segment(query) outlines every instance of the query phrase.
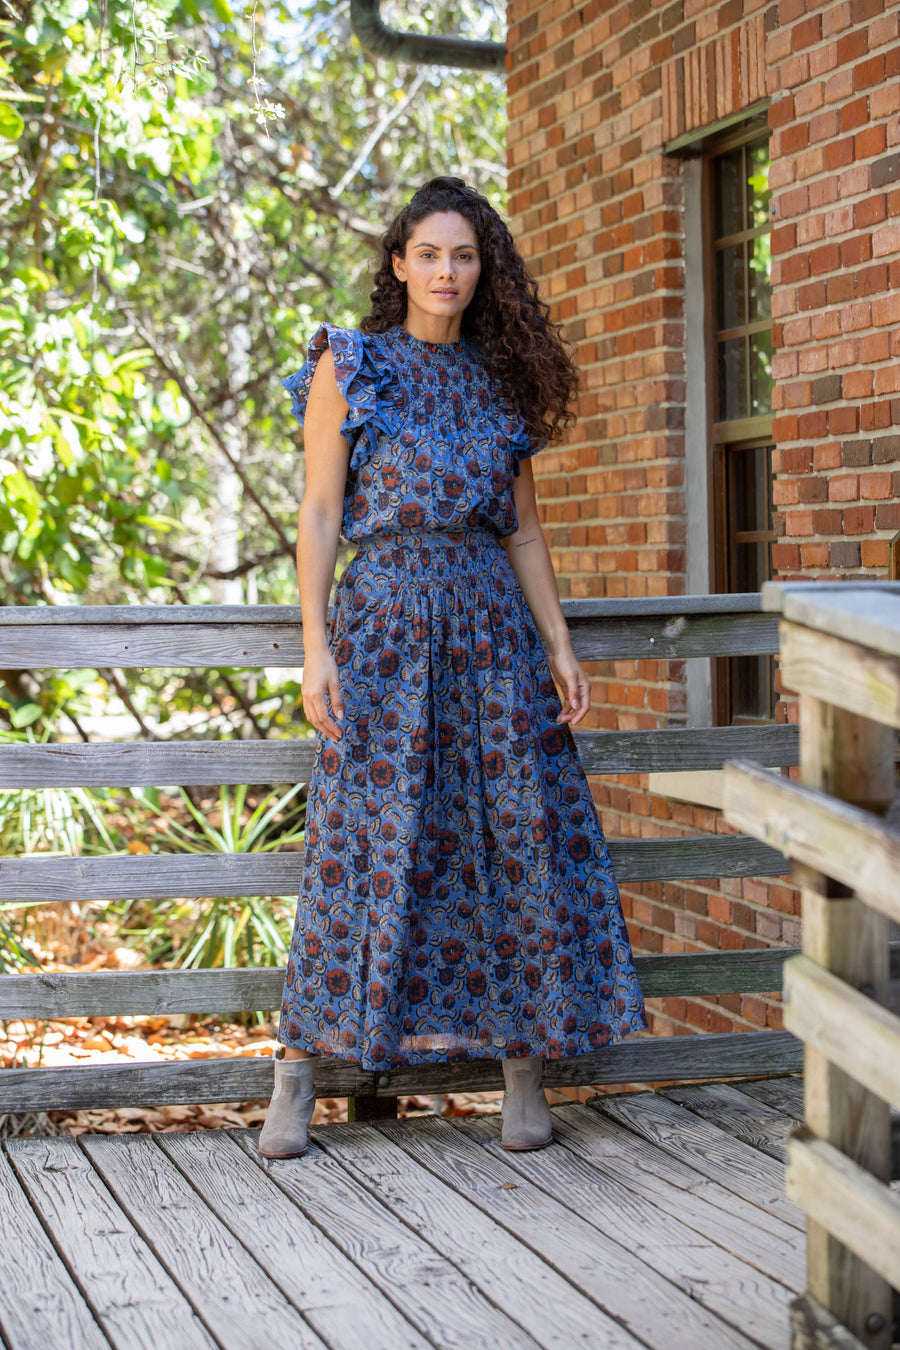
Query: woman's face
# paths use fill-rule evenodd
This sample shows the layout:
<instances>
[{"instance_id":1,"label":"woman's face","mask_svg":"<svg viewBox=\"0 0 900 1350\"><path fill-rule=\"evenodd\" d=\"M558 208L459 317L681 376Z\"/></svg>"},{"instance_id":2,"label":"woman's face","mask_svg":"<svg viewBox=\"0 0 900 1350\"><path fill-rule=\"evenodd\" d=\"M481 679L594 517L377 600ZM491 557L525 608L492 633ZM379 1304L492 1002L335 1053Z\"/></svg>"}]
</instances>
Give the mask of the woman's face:
<instances>
[{"instance_id":1,"label":"woman's face","mask_svg":"<svg viewBox=\"0 0 900 1350\"><path fill-rule=\"evenodd\" d=\"M434 213L418 223L406 245L405 256L394 253L392 259L395 275L407 286L407 318L425 316L450 320L462 314L472 299L481 273L481 262L475 230L465 218L456 212Z\"/></svg>"}]
</instances>

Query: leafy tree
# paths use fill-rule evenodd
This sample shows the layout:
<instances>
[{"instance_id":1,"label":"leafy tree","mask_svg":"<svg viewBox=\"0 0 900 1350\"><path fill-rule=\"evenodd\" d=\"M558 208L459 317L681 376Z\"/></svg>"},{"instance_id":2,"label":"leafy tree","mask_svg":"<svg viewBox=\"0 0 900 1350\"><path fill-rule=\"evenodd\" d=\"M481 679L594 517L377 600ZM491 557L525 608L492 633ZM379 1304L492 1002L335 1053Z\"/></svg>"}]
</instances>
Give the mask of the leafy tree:
<instances>
[{"instance_id":1,"label":"leafy tree","mask_svg":"<svg viewBox=\"0 0 900 1350\"><path fill-rule=\"evenodd\" d=\"M400 201L435 172L461 173L503 206L503 88L499 77L369 60L350 33L347 4L321 0L232 11L227 0L32 0L0 32L0 585L5 603L295 602L294 522L303 484L301 447L279 379L301 363L307 340L321 318L350 324L366 302L373 244ZM155 725L173 708L237 701L256 736L289 717L297 686L288 686L282 714L257 714L231 671L215 681L186 678L160 702L161 678L148 673L133 695L113 671L108 677L139 719ZM384 12L395 25L499 39L500 16L469 0L461 6L439 1ZM59 695L53 680L10 671L0 717L17 726L51 715ZM66 702L74 727L85 704Z\"/></svg>"}]
</instances>

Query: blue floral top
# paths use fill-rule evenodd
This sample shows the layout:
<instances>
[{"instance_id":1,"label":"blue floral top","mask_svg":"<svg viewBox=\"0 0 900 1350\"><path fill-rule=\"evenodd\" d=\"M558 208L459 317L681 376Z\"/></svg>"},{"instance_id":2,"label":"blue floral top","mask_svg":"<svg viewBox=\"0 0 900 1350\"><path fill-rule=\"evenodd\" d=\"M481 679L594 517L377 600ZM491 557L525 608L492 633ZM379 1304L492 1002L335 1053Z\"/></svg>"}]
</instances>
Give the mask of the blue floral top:
<instances>
[{"instance_id":1,"label":"blue floral top","mask_svg":"<svg viewBox=\"0 0 900 1350\"><path fill-rule=\"evenodd\" d=\"M319 358L330 345L338 386L349 407L341 432L351 446L340 534L347 540L400 529L455 529L476 526L507 536L519 529L511 485L520 471L519 461L544 447L531 441L518 414L484 367L475 341L465 337L454 343L432 343L413 337L402 325L373 336L323 322L311 340L305 365L281 382L292 395L292 413L303 423L310 386Z\"/></svg>"}]
</instances>

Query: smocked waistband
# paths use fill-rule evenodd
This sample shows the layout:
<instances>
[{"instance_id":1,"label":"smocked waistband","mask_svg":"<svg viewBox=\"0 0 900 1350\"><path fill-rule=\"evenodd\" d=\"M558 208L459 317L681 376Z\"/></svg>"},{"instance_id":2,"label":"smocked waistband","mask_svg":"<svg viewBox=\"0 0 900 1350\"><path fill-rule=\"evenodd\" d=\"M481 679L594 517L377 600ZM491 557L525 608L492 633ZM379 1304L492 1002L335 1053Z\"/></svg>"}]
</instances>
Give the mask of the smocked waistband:
<instances>
[{"instance_id":1,"label":"smocked waistband","mask_svg":"<svg viewBox=\"0 0 900 1350\"><path fill-rule=\"evenodd\" d=\"M466 526L459 529L433 528L419 528L412 530L401 529L378 532L353 538L347 542L360 549L387 548L410 545L431 548L443 545L452 546L464 545L471 542L499 543L500 537L494 529L477 526Z\"/></svg>"}]
</instances>

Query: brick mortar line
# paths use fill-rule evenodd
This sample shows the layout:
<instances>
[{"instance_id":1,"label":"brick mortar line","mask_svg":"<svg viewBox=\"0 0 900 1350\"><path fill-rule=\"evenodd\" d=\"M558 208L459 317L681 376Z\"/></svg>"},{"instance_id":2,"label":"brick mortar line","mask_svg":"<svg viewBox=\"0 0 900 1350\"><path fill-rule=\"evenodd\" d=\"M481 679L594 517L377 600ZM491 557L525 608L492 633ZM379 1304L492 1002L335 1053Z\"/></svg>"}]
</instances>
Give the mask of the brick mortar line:
<instances>
[{"instance_id":1,"label":"brick mortar line","mask_svg":"<svg viewBox=\"0 0 900 1350\"><path fill-rule=\"evenodd\" d=\"M876 440L878 436L900 435L888 427L875 427L872 432L865 432L856 431L846 436L834 436L828 437L828 443L832 444L845 440ZM783 440L777 441L776 450L784 451L799 450L815 450L816 442L808 438L802 441L798 435L791 440ZM780 477L788 478L799 477L796 471L784 470ZM816 470L804 470L802 474L810 474ZM891 464L897 464L897 459L891 460Z\"/></svg>"},{"instance_id":2,"label":"brick mortar line","mask_svg":"<svg viewBox=\"0 0 900 1350\"><path fill-rule=\"evenodd\" d=\"M586 215L592 210L601 209L611 203L622 201L642 189L631 188L607 199L601 204L593 203L588 210L576 208L571 213L554 217L553 221L528 230L520 229L518 237L523 245L528 241L533 241L537 235L572 222L583 224ZM649 207L634 215L624 216L612 225L601 226L601 232L613 231L621 225L634 225L649 219L660 211L676 211L683 217L683 207L675 204L659 207ZM652 241L674 242L680 244L683 240L683 218L680 227L652 234ZM556 248L567 247L585 237L583 230L570 236ZM525 211L512 213L514 215L525 215ZM674 258L662 260L668 262L678 261ZM531 211L539 208L531 207L526 210ZM673 180L656 180L664 182Z\"/></svg>"},{"instance_id":3,"label":"brick mortar line","mask_svg":"<svg viewBox=\"0 0 900 1350\"><path fill-rule=\"evenodd\" d=\"M831 243L838 244L863 236L871 236L880 227L889 227L895 223L900 228L900 217L888 217L870 226L852 227L839 233L827 234L804 245L799 244L788 250L772 254L772 261L783 261L794 257L799 254L809 254L821 248L827 248ZM892 255L880 255L879 258L872 257L864 262L852 264L855 271L865 267L882 265L881 256L886 259ZM871 191L855 201L844 199L842 205L852 207L872 200L873 195ZM847 268L842 266L810 277L809 281L841 272L846 272ZM830 212L824 211L812 218L806 215L794 217L793 220L826 219ZM785 219L778 227L783 228L794 222L790 219ZM798 282L787 283L792 285L803 284Z\"/></svg>"},{"instance_id":4,"label":"brick mortar line","mask_svg":"<svg viewBox=\"0 0 900 1350\"><path fill-rule=\"evenodd\" d=\"M900 147L886 147L885 151L837 169L824 169L802 178L796 178L773 191L773 201L776 206L786 194L828 181L839 180L844 172L861 167L870 167L881 159L897 153ZM819 209L823 214L837 205L857 204L860 200L867 200L872 191L871 188L843 197L839 196L834 201ZM773 221L773 228L795 219L804 218L809 213L803 212L802 214L783 217L777 216ZM801 151L784 157L794 161ZM885 191L891 190L896 184L885 184ZM821 142L823 146L833 142Z\"/></svg>"},{"instance_id":5,"label":"brick mortar line","mask_svg":"<svg viewBox=\"0 0 900 1350\"><path fill-rule=\"evenodd\" d=\"M871 19L866 19L861 22L852 22L845 28L836 31L829 36L823 36L814 43L802 46L770 62L766 53L767 66L769 70L777 70L783 65L798 57L833 48L842 39L861 30L867 33L872 23L889 16L895 12L896 7L886 9ZM888 38L876 48L866 47L865 55L842 62L821 76L817 76L808 83L822 82L839 70L853 70L859 65L872 58L891 45L892 38ZM766 36L766 48L775 32L791 34L801 24L820 11L813 11L813 14L806 12L794 20L779 26Z\"/></svg>"},{"instance_id":6,"label":"brick mortar line","mask_svg":"<svg viewBox=\"0 0 900 1350\"><path fill-rule=\"evenodd\" d=\"M833 479L840 477L855 476L859 477L871 473L895 473L900 472L900 461L895 461L897 467L892 470L888 464L880 468L869 466L827 467L814 471L817 478L829 482ZM780 471L779 475L788 478L796 475L790 471ZM858 439L868 439L857 435L852 438L854 442Z\"/></svg>"},{"instance_id":7,"label":"brick mortar line","mask_svg":"<svg viewBox=\"0 0 900 1350\"><path fill-rule=\"evenodd\" d=\"M787 130L796 127L811 127L814 120L833 114L839 116L842 109L864 97L868 100L871 90L857 92L855 98L841 104L823 105L809 114L801 114L790 121L779 125L769 134L773 137L784 135ZM839 130L837 138L829 137L821 141L812 142L795 153L802 153L819 145L829 144L836 139L845 139L856 136L873 127L896 118L896 113L888 113L881 117L873 119L869 116L866 121L844 131ZM891 78L884 81L883 85L871 86L876 91L894 85L895 81Z\"/></svg>"}]
</instances>

